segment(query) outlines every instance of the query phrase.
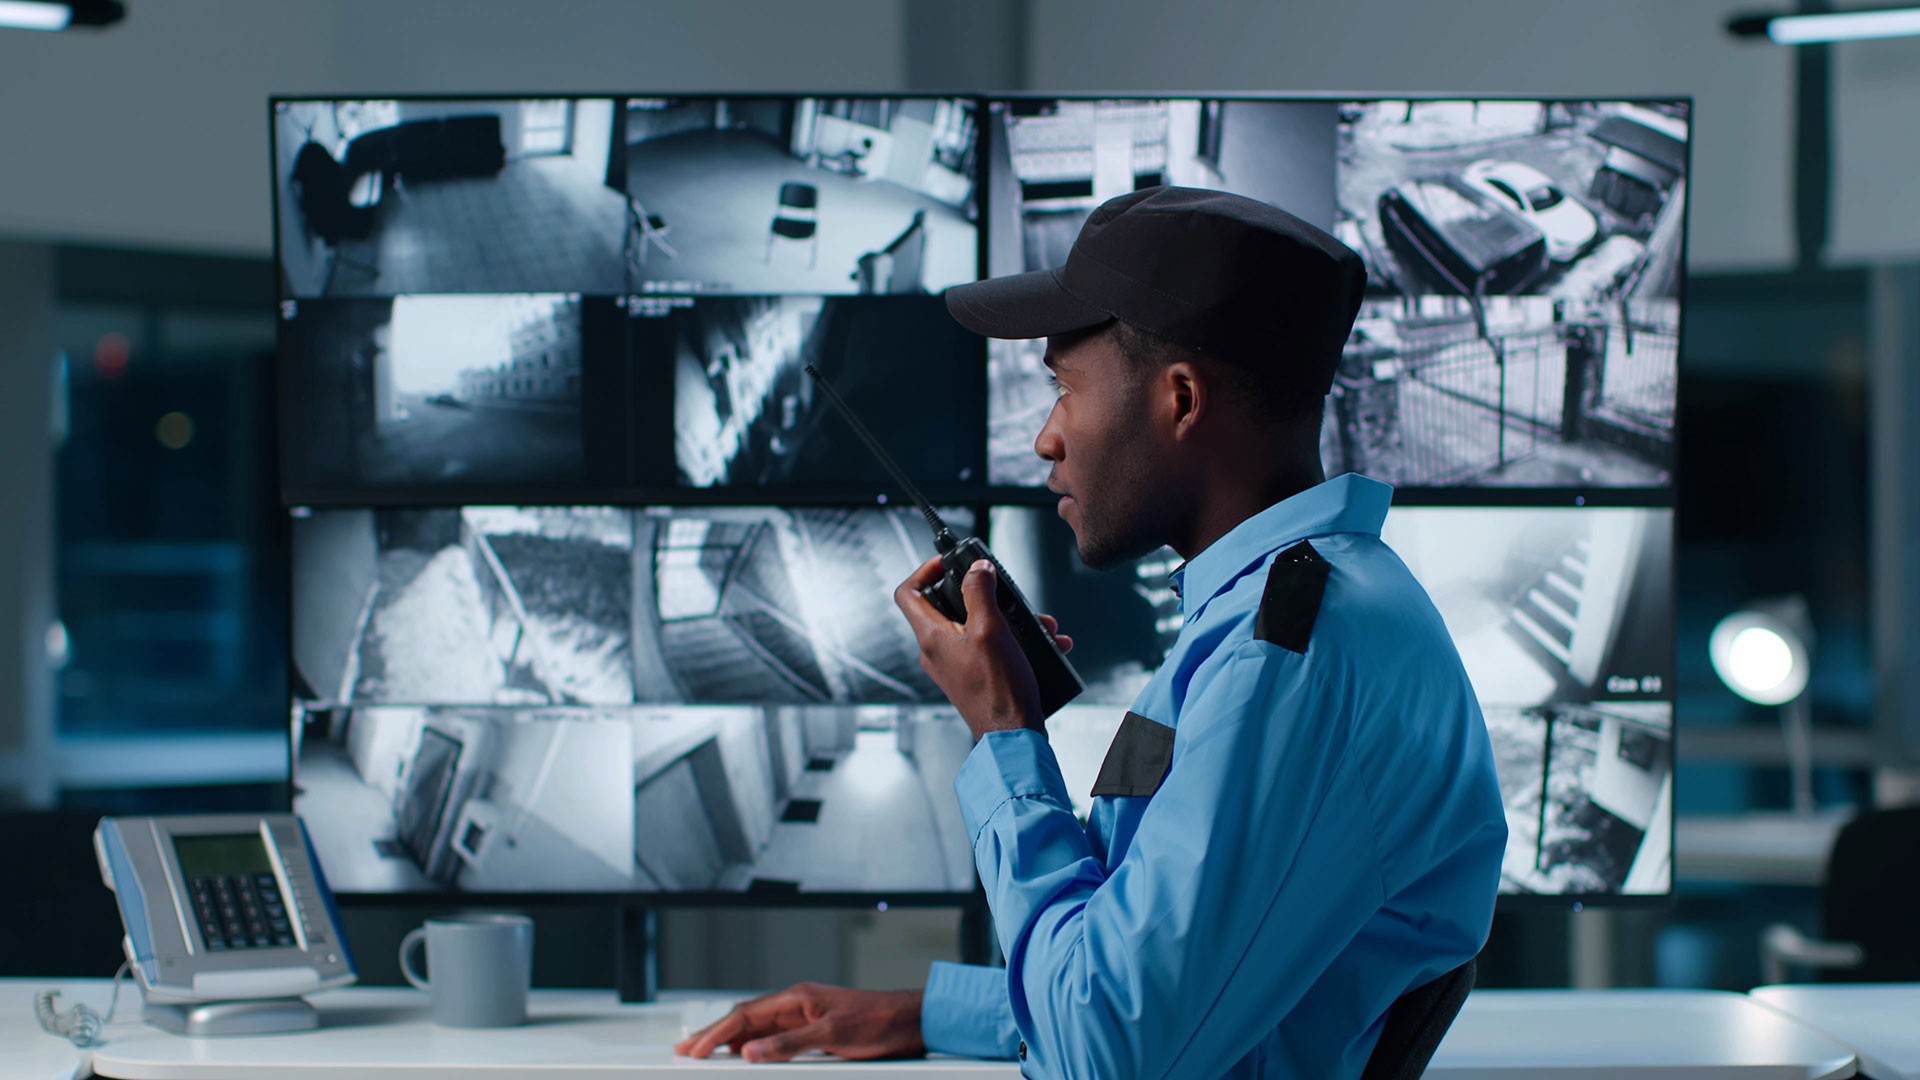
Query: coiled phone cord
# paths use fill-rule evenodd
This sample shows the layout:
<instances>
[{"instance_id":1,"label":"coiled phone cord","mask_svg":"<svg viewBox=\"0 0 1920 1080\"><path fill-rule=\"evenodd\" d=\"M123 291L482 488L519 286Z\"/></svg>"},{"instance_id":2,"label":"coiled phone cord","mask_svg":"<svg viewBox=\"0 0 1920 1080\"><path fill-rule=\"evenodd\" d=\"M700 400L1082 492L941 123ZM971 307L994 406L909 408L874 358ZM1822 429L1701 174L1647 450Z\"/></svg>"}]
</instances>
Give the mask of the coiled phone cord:
<instances>
[{"instance_id":1,"label":"coiled phone cord","mask_svg":"<svg viewBox=\"0 0 1920 1080\"><path fill-rule=\"evenodd\" d=\"M124 961L113 978L112 991L108 1009L104 1017L84 1003L77 1003L65 1012L57 1012L55 1002L61 991L54 990L40 991L35 998L35 1010L40 1026L48 1033L65 1037L77 1047L88 1048L102 1044L104 1026L111 1022L116 1011L121 981L130 970L131 964Z\"/></svg>"}]
</instances>

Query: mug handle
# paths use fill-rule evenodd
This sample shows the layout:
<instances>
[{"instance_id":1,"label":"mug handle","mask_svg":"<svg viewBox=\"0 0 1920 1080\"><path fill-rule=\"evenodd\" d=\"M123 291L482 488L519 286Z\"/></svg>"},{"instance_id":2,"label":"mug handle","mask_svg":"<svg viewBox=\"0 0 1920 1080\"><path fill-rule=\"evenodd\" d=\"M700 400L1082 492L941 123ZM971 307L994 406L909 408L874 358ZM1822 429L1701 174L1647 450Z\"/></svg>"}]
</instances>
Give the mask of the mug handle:
<instances>
[{"instance_id":1,"label":"mug handle","mask_svg":"<svg viewBox=\"0 0 1920 1080\"><path fill-rule=\"evenodd\" d=\"M426 990L430 989L429 981L418 973L409 961L415 945L422 943L425 939L426 928L422 926L409 931L404 937L399 947L399 966L408 983L417 989Z\"/></svg>"}]
</instances>

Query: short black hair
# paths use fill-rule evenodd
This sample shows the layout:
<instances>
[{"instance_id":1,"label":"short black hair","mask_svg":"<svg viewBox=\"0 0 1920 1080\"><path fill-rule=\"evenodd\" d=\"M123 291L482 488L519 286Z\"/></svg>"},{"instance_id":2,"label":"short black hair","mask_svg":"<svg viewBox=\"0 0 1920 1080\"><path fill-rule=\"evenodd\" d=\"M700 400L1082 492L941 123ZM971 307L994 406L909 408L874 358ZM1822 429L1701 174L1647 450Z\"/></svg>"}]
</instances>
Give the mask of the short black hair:
<instances>
[{"instance_id":1,"label":"short black hair","mask_svg":"<svg viewBox=\"0 0 1920 1080\"><path fill-rule=\"evenodd\" d=\"M1299 388L1277 377L1270 365L1250 363L1238 358L1213 357L1159 336L1117 318L1104 329L1137 378L1143 378L1178 360L1213 360L1212 368L1224 375L1228 393L1256 421L1272 427L1290 427L1309 423L1317 429L1324 415L1326 396Z\"/></svg>"}]
</instances>

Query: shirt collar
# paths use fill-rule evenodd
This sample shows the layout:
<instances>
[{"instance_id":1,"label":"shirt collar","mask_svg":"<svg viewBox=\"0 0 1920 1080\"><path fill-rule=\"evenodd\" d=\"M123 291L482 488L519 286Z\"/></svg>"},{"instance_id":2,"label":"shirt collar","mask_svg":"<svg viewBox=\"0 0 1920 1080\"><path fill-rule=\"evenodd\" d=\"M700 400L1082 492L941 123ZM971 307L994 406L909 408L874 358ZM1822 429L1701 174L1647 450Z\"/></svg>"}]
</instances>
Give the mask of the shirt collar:
<instances>
[{"instance_id":1,"label":"shirt collar","mask_svg":"<svg viewBox=\"0 0 1920 1080\"><path fill-rule=\"evenodd\" d=\"M1310 537L1339 533L1365 533L1378 537L1389 507L1393 488L1363 475L1349 473L1302 491L1247 518L1174 570L1170 576L1184 616L1190 615L1256 563L1274 551Z\"/></svg>"}]
</instances>

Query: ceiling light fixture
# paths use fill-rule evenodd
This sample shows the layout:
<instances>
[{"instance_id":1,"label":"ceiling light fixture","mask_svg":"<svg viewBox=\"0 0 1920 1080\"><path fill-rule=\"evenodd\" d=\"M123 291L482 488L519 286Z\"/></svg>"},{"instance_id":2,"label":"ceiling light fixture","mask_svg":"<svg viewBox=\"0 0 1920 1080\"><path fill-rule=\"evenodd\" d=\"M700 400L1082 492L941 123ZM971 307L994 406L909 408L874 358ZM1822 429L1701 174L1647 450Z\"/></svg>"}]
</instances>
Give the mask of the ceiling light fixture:
<instances>
[{"instance_id":1,"label":"ceiling light fixture","mask_svg":"<svg viewBox=\"0 0 1920 1080\"><path fill-rule=\"evenodd\" d=\"M1764 37L1778 44L1795 45L1863 40L1920 35L1920 6L1888 9L1826 12L1798 14L1744 14L1731 17L1725 25L1733 36L1753 38Z\"/></svg>"},{"instance_id":2,"label":"ceiling light fixture","mask_svg":"<svg viewBox=\"0 0 1920 1080\"><path fill-rule=\"evenodd\" d=\"M101 27L120 21L125 15L125 6L115 0L73 0L69 2L54 2L50 0L0 0L0 28L58 31L80 26Z\"/></svg>"}]
</instances>

